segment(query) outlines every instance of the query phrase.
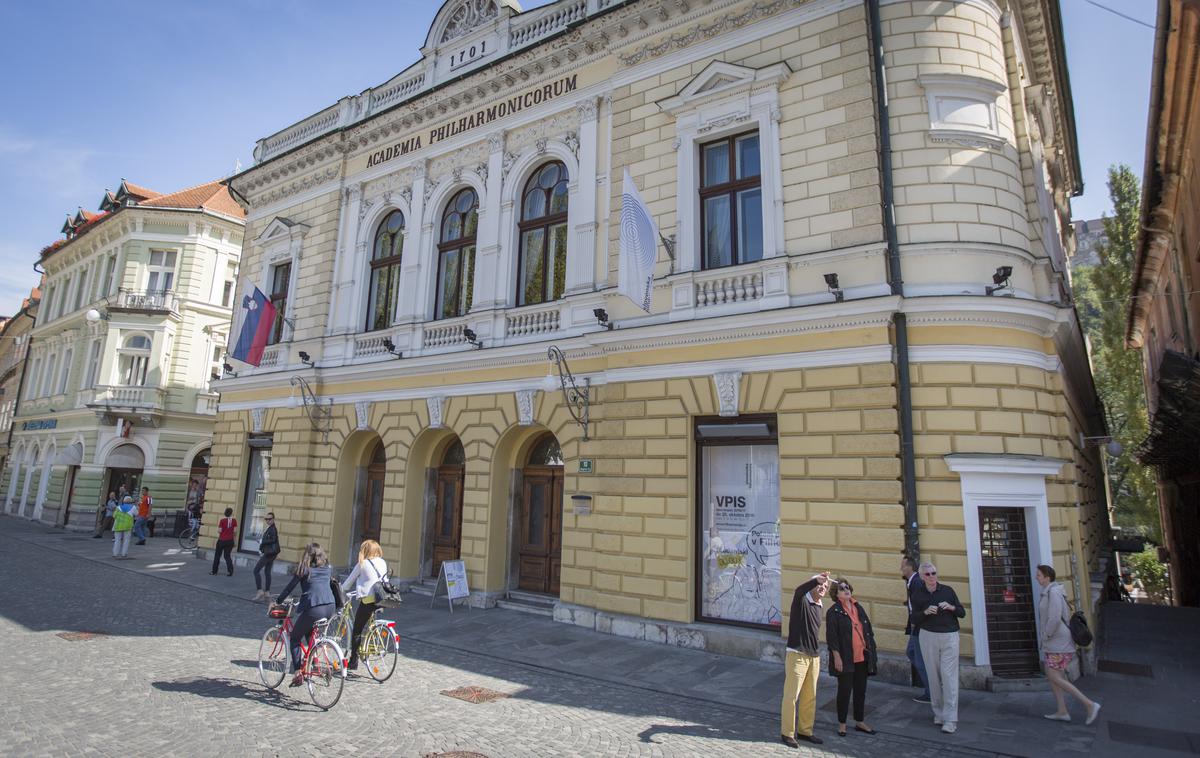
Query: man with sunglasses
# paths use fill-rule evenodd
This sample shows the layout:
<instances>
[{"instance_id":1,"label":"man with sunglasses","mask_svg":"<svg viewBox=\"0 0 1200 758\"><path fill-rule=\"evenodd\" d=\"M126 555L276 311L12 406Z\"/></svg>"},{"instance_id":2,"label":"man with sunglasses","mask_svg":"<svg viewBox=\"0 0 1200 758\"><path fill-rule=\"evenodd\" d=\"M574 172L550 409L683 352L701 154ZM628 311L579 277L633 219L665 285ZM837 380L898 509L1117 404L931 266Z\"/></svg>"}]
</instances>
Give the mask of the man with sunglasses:
<instances>
[{"instance_id":1,"label":"man with sunglasses","mask_svg":"<svg viewBox=\"0 0 1200 758\"><path fill-rule=\"evenodd\" d=\"M922 584L914 588L910 600L911 605L910 622L913 629L919 631L918 639L925 664L935 725L940 725L944 733L953 734L957 729L959 674L959 619L965 617L965 610L951 587L938 582L936 566L927 562L918 567Z\"/></svg>"}]
</instances>

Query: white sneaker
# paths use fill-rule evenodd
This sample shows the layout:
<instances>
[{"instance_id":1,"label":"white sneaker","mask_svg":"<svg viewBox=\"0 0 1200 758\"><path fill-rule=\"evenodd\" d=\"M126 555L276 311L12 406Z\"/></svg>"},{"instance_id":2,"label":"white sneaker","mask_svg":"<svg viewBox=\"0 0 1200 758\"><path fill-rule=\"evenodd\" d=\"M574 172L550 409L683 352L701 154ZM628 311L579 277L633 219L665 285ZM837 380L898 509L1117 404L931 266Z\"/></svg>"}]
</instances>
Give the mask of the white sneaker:
<instances>
[{"instance_id":1,"label":"white sneaker","mask_svg":"<svg viewBox=\"0 0 1200 758\"><path fill-rule=\"evenodd\" d=\"M957 728L955 722L946 722L942 727L941 732L948 734L954 734Z\"/></svg>"},{"instance_id":2,"label":"white sneaker","mask_svg":"<svg viewBox=\"0 0 1200 758\"><path fill-rule=\"evenodd\" d=\"M1055 713L1053 714L1048 714L1044 715L1044 719L1055 721L1070 722L1071 718L1069 714L1059 714Z\"/></svg>"},{"instance_id":3,"label":"white sneaker","mask_svg":"<svg viewBox=\"0 0 1200 758\"><path fill-rule=\"evenodd\" d=\"M1099 703L1093 702L1092 707L1085 722L1086 725L1090 725L1097 719L1101 706Z\"/></svg>"}]
</instances>

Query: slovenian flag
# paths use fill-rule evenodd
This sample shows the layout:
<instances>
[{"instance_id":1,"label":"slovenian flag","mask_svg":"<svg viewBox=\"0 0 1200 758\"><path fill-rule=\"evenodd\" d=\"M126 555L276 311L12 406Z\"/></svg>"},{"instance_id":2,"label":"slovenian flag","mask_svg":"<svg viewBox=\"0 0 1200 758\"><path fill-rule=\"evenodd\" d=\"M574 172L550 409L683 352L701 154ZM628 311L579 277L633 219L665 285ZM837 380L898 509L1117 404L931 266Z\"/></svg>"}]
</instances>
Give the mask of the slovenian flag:
<instances>
[{"instance_id":1,"label":"slovenian flag","mask_svg":"<svg viewBox=\"0 0 1200 758\"><path fill-rule=\"evenodd\" d=\"M259 365L273 325L275 321L277 309L264 293L247 280L243 284L243 292L240 311L242 320L238 338L230 357L254 366Z\"/></svg>"},{"instance_id":2,"label":"slovenian flag","mask_svg":"<svg viewBox=\"0 0 1200 758\"><path fill-rule=\"evenodd\" d=\"M657 252L658 231L646 205L636 187L627 167L624 173L619 243L618 280L618 292L626 296L648 314L651 310L650 297Z\"/></svg>"}]
</instances>

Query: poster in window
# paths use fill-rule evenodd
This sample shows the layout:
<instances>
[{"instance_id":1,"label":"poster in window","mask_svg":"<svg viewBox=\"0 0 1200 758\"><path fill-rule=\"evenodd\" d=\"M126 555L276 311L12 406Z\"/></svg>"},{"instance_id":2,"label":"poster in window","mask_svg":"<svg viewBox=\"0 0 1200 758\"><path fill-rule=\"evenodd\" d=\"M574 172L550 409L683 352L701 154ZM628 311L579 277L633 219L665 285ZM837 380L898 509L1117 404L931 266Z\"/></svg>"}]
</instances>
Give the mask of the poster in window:
<instances>
[{"instance_id":1,"label":"poster in window","mask_svg":"<svg viewBox=\"0 0 1200 758\"><path fill-rule=\"evenodd\" d=\"M266 503L270 472L271 448L251 448L246 491L243 512L240 550L253 552L257 552L265 526L265 515L268 509Z\"/></svg>"},{"instance_id":2,"label":"poster in window","mask_svg":"<svg viewBox=\"0 0 1200 758\"><path fill-rule=\"evenodd\" d=\"M701 616L708 618L778 627L781 623L781 567L780 562L778 449L776 445L710 446L703 450L703 510L704 528L702 552Z\"/></svg>"}]
</instances>

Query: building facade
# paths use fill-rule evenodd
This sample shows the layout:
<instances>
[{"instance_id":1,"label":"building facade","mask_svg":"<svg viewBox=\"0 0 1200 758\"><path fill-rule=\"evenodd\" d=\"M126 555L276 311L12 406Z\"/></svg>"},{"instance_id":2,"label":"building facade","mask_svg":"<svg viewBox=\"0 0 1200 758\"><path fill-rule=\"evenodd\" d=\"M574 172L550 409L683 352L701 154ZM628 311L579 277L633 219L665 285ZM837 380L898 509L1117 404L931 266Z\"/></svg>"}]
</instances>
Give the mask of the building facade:
<instances>
[{"instance_id":1,"label":"building facade","mask_svg":"<svg viewBox=\"0 0 1200 758\"><path fill-rule=\"evenodd\" d=\"M396 77L258 142L255 166L228 181L249 208L242 270L283 306L286 318L261 363L222 381L208 502L234 508L242 523L241 549L254 551L266 508L276 512L287 558L315 539L346 565L363 537L380 539L397 578L428 585L444 560L462 560L476 606L540 595L559 620L640 638L760 657L779 657L791 589L819 569L850 577L870 612L891 671L906 677L900 553L919 550L969 602L962 653L974 677L1037 670L1032 567L1050 561L1090 613L1089 571L1098 567L1107 526L1100 456L1081 439L1103 431L1066 276L1070 198L1080 187L1057 4L1040 0L866 3L848 0L682 3L565 0L523 13L512 1L451 0L434 17L419 61ZM646 313L618 292L623 176L628 172L664 236Z\"/></svg>"},{"instance_id":2,"label":"building facade","mask_svg":"<svg viewBox=\"0 0 1200 758\"><path fill-rule=\"evenodd\" d=\"M109 491L150 487L160 516L182 508L189 489L203 493L218 398L211 385L221 369L241 248L244 213L223 185L213 182L165 195L122 181L117 193L106 192L99 213L80 210L63 225L64 238L43 250L38 261L44 269L44 294L29 347L28 368L15 415L11 454L0 487L7 512L80 530L94 528L96 509ZM165 517L158 527L170 528Z\"/></svg>"},{"instance_id":3,"label":"building facade","mask_svg":"<svg viewBox=\"0 0 1200 758\"><path fill-rule=\"evenodd\" d=\"M1156 468L1164 539L1169 560L1173 600L1178 605L1200 606L1200 425L1200 170L1200 105L1196 85L1200 69L1200 3L1195 0L1163 0L1159 3L1143 185L1140 228L1128 322L1127 345L1142 350L1147 401L1152 431L1135 452L1137 459Z\"/></svg>"},{"instance_id":4,"label":"building facade","mask_svg":"<svg viewBox=\"0 0 1200 758\"><path fill-rule=\"evenodd\" d=\"M0 472L6 467L11 453L11 438L14 418L29 346L29 334L35 322L41 294L40 289L34 288L28 297L23 300L20 308L16 314L0 322Z\"/></svg>"}]
</instances>

